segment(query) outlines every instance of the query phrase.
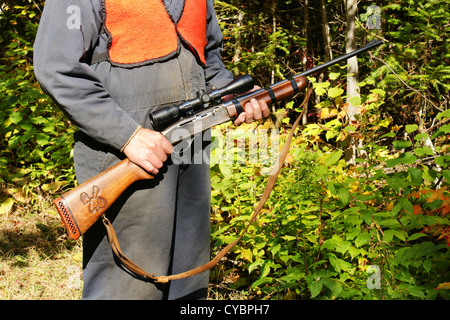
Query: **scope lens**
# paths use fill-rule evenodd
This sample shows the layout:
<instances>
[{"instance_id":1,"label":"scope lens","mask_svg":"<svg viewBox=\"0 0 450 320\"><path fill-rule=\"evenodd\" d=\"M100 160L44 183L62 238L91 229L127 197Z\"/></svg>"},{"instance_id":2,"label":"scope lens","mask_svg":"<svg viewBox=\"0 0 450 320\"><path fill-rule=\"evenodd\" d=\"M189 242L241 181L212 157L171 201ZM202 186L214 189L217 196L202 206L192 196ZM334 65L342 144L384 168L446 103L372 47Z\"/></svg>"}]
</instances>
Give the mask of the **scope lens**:
<instances>
[{"instance_id":1,"label":"scope lens","mask_svg":"<svg viewBox=\"0 0 450 320\"><path fill-rule=\"evenodd\" d=\"M171 106L166 108L165 108L152 112L149 116L152 123L153 127L158 128L169 122L173 122L179 120L181 116L180 111L178 106Z\"/></svg>"}]
</instances>

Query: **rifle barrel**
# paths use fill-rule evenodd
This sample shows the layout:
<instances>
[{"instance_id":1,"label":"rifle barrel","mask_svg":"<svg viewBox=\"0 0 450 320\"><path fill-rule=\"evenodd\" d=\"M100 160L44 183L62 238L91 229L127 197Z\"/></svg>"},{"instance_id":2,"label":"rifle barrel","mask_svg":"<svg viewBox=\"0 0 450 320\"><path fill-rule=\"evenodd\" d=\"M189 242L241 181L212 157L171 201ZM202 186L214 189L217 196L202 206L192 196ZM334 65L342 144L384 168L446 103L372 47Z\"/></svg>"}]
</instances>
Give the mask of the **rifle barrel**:
<instances>
[{"instance_id":1,"label":"rifle barrel","mask_svg":"<svg viewBox=\"0 0 450 320\"><path fill-rule=\"evenodd\" d=\"M369 50L382 44L384 42L380 40L373 40L368 44L364 47L349 53L337 58L323 64L310 69L299 74L294 77L304 76L308 76L320 71L340 62L348 59L361 53Z\"/></svg>"}]
</instances>

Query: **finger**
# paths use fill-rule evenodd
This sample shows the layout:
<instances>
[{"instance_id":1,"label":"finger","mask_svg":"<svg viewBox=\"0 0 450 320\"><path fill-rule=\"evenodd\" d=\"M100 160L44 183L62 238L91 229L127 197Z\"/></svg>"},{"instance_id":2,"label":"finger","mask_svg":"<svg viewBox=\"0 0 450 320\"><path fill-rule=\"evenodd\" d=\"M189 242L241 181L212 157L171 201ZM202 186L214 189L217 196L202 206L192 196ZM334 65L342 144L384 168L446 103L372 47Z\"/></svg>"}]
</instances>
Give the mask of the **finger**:
<instances>
[{"instance_id":1,"label":"finger","mask_svg":"<svg viewBox=\"0 0 450 320\"><path fill-rule=\"evenodd\" d=\"M163 166L163 162L160 158L160 157L153 153L154 154L150 154L147 158L147 160L155 169L159 169Z\"/></svg>"},{"instance_id":2,"label":"finger","mask_svg":"<svg viewBox=\"0 0 450 320\"><path fill-rule=\"evenodd\" d=\"M154 154L157 158L163 162L165 162L170 154L173 152L173 147L171 143L161 134L158 135L156 140L154 141L148 141L148 152ZM148 159L151 156L147 156Z\"/></svg>"},{"instance_id":3,"label":"finger","mask_svg":"<svg viewBox=\"0 0 450 320\"><path fill-rule=\"evenodd\" d=\"M154 176L158 174L159 172L159 170L154 167L150 162L146 162L148 163L148 166L145 168L144 169L150 174Z\"/></svg>"},{"instance_id":4,"label":"finger","mask_svg":"<svg viewBox=\"0 0 450 320\"><path fill-rule=\"evenodd\" d=\"M252 102L250 102L245 105L245 110L246 116L245 121L246 123L250 123L254 120L253 119L254 110Z\"/></svg>"},{"instance_id":5,"label":"finger","mask_svg":"<svg viewBox=\"0 0 450 320\"><path fill-rule=\"evenodd\" d=\"M173 150L173 146L165 137L161 135L162 138L161 143L161 147L163 151L164 151L166 155L168 155L172 154Z\"/></svg>"},{"instance_id":6,"label":"finger","mask_svg":"<svg viewBox=\"0 0 450 320\"><path fill-rule=\"evenodd\" d=\"M241 112L243 113L239 114L238 118L235 119L234 124L234 125L238 126L243 123L246 119L246 114L245 112Z\"/></svg>"},{"instance_id":7,"label":"finger","mask_svg":"<svg viewBox=\"0 0 450 320\"><path fill-rule=\"evenodd\" d=\"M260 101L259 102L260 108L262 113L262 117L268 117L270 115L270 111L268 106L266 102L267 101L262 100Z\"/></svg>"},{"instance_id":8,"label":"finger","mask_svg":"<svg viewBox=\"0 0 450 320\"><path fill-rule=\"evenodd\" d=\"M167 155L162 148L159 148L155 150L154 154L158 160L159 159L161 162L165 162L167 159Z\"/></svg>"},{"instance_id":9,"label":"finger","mask_svg":"<svg viewBox=\"0 0 450 320\"><path fill-rule=\"evenodd\" d=\"M262 113L261 108L259 102L255 99L251 99L251 103L253 108L253 119L256 120L260 120L262 117Z\"/></svg>"},{"instance_id":10,"label":"finger","mask_svg":"<svg viewBox=\"0 0 450 320\"><path fill-rule=\"evenodd\" d=\"M138 163L136 163L146 171L152 175L154 175L158 174L159 170L149 161L148 160L144 160L142 161Z\"/></svg>"}]
</instances>

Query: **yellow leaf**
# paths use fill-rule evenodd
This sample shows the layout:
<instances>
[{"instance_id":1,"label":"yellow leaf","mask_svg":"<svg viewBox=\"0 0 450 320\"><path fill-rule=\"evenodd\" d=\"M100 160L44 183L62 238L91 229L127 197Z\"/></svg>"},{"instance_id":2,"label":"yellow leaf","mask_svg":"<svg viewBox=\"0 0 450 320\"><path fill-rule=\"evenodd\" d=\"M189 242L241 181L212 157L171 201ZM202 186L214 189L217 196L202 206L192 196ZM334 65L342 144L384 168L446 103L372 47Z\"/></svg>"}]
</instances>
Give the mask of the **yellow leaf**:
<instances>
[{"instance_id":1,"label":"yellow leaf","mask_svg":"<svg viewBox=\"0 0 450 320\"><path fill-rule=\"evenodd\" d=\"M320 115L320 119L327 119L337 115L338 113L336 109L332 108L321 108Z\"/></svg>"},{"instance_id":2,"label":"yellow leaf","mask_svg":"<svg viewBox=\"0 0 450 320\"><path fill-rule=\"evenodd\" d=\"M17 188L9 188L7 190L9 194L10 195L17 201L23 203L29 202L28 201L28 200L21 190Z\"/></svg>"},{"instance_id":3,"label":"yellow leaf","mask_svg":"<svg viewBox=\"0 0 450 320\"><path fill-rule=\"evenodd\" d=\"M250 262L253 262L253 254L251 250L249 249L243 249L241 252L241 258Z\"/></svg>"},{"instance_id":4,"label":"yellow leaf","mask_svg":"<svg viewBox=\"0 0 450 320\"><path fill-rule=\"evenodd\" d=\"M0 215L7 214L10 212L14 204L14 199L12 198L7 198L0 206Z\"/></svg>"},{"instance_id":5,"label":"yellow leaf","mask_svg":"<svg viewBox=\"0 0 450 320\"><path fill-rule=\"evenodd\" d=\"M386 119L381 119L383 120L379 121L379 125L383 127L386 127L387 128L392 121L392 119L388 118L384 118ZM394 133L396 131L398 131L398 128L397 130L393 129ZM397 127L399 126L394 126Z\"/></svg>"},{"instance_id":6,"label":"yellow leaf","mask_svg":"<svg viewBox=\"0 0 450 320\"><path fill-rule=\"evenodd\" d=\"M82 254L81 252L79 253L74 255L73 258L74 260L78 262L82 262Z\"/></svg>"},{"instance_id":7,"label":"yellow leaf","mask_svg":"<svg viewBox=\"0 0 450 320\"><path fill-rule=\"evenodd\" d=\"M268 121L265 121L261 124L258 126L258 130L267 130L271 129L273 125L272 121L266 120Z\"/></svg>"},{"instance_id":8,"label":"yellow leaf","mask_svg":"<svg viewBox=\"0 0 450 320\"><path fill-rule=\"evenodd\" d=\"M393 209L394 203L395 202L391 202L387 204L386 207L387 210L390 211Z\"/></svg>"},{"instance_id":9,"label":"yellow leaf","mask_svg":"<svg viewBox=\"0 0 450 320\"><path fill-rule=\"evenodd\" d=\"M358 258L358 265L360 269L360 270L365 271L367 269L367 265L369 262L366 258L362 257L364 258Z\"/></svg>"},{"instance_id":10,"label":"yellow leaf","mask_svg":"<svg viewBox=\"0 0 450 320\"><path fill-rule=\"evenodd\" d=\"M286 156L285 163L289 164L294 162L295 160L291 154L289 152Z\"/></svg>"},{"instance_id":11,"label":"yellow leaf","mask_svg":"<svg viewBox=\"0 0 450 320\"><path fill-rule=\"evenodd\" d=\"M347 115L347 114L346 110L341 110L338 115L339 120L340 119L344 119Z\"/></svg>"},{"instance_id":12,"label":"yellow leaf","mask_svg":"<svg viewBox=\"0 0 450 320\"><path fill-rule=\"evenodd\" d=\"M68 182L62 181L57 181L47 184L43 184L41 187L43 191L47 192L49 191L54 192L58 191L61 187L67 183Z\"/></svg>"}]
</instances>

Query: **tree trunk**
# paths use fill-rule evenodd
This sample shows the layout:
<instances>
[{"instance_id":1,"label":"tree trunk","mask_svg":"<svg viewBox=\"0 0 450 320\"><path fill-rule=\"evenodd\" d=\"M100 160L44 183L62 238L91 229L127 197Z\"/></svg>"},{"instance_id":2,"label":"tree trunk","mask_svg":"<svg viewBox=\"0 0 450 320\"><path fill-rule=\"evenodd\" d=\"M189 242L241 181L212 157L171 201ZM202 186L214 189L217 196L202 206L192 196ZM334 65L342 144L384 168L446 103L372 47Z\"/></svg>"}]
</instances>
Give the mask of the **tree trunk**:
<instances>
[{"instance_id":1,"label":"tree trunk","mask_svg":"<svg viewBox=\"0 0 450 320\"><path fill-rule=\"evenodd\" d=\"M233 56L233 63L237 65L241 58L242 44L242 32L239 32L236 40L237 42L235 48L235 52ZM244 14L242 10L241 9L241 0L238 0L235 6L239 8L237 19L236 26L239 30L242 27L244 19ZM240 72L238 67L234 68L233 69L234 76L238 76Z\"/></svg>"},{"instance_id":2,"label":"tree trunk","mask_svg":"<svg viewBox=\"0 0 450 320\"><path fill-rule=\"evenodd\" d=\"M355 124L357 120L355 116L360 113L359 105L352 105L351 100L356 104L355 100L359 101L353 97L360 97L360 94L358 90L358 62L356 56L348 60L347 73L347 115L350 125ZM347 0L346 5L347 30L346 51L348 53L357 49L355 30L355 19L357 8L357 0ZM355 164L356 157L358 156L358 151L362 146L362 141L356 137L352 137L348 147L345 151L345 157L348 164Z\"/></svg>"},{"instance_id":3,"label":"tree trunk","mask_svg":"<svg viewBox=\"0 0 450 320\"><path fill-rule=\"evenodd\" d=\"M348 112L348 116L351 122L355 121L354 115L358 113L359 106L354 106L350 104L349 99L355 96L359 96L358 85L357 87L358 79L358 64L357 59L358 58L354 57L348 60L347 73L347 102L349 103ZM346 52L348 53L353 51L357 49L356 39L355 32L355 17L357 9L357 0L347 0L347 29Z\"/></svg>"},{"instance_id":4,"label":"tree trunk","mask_svg":"<svg viewBox=\"0 0 450 320\"><path fill-rule=\"evenodd\" d=\"M273 0L271 6L270 10L271 8L272 24L272 31L274 34L277 30L276 10L277 1ZM274 66L271 71L271 82L269 83L273 84L275 81L275 66Z\"/></svg>"},{"instance_id":5,"label":"tree trunk","mask_svg":"<svg viewBox=\"0 0 450 320\"><path fill-rule=\"evenodd\" d=\"M329 61L333 59L333 56L331 46L331 40L330 35L329 26L326 9L326 1L324 0L320 0L321 13L322 21L322 26L324 41L325 49L326 61Z\"/></svg>"},{"instance_id":6,"label":"tree trunk","mask_svg":"<svg viewBox=\"0 0 450 320\"><path fill-rule=\"evenodd\" d=\"M303 35L304 39L305 37L306 46L304 51L303 62L302 60L303 65L306 65L309 52L308 50L309 42L309 27L310 23L309 14L309 0L304 0L304 18ZM303 125L307 125L308 109L308 103L304 105L305 111L303 112L302 121ZM301 0L299 1L301 5Z\"/></svg>"},{"instance_id":7,"label":"tree trunk","mask_svg":"<svg viewBox=\"0 0 450 320\"><path fill-rule=\"evenodd\" d=\"M326 0L320 0L320 7L322 23L322 30L324 43L325 57L325 62L329 61L333 59L333 56L331 48L331 41L329 29L329 25L327 16L326 7ZM318 77L317 82L319 83L323 82L324 78L324 72L321 72ZM320 103L320 96L316 95L314 99L314 101L316 105Z\"/></svg>"}]
</instances>

